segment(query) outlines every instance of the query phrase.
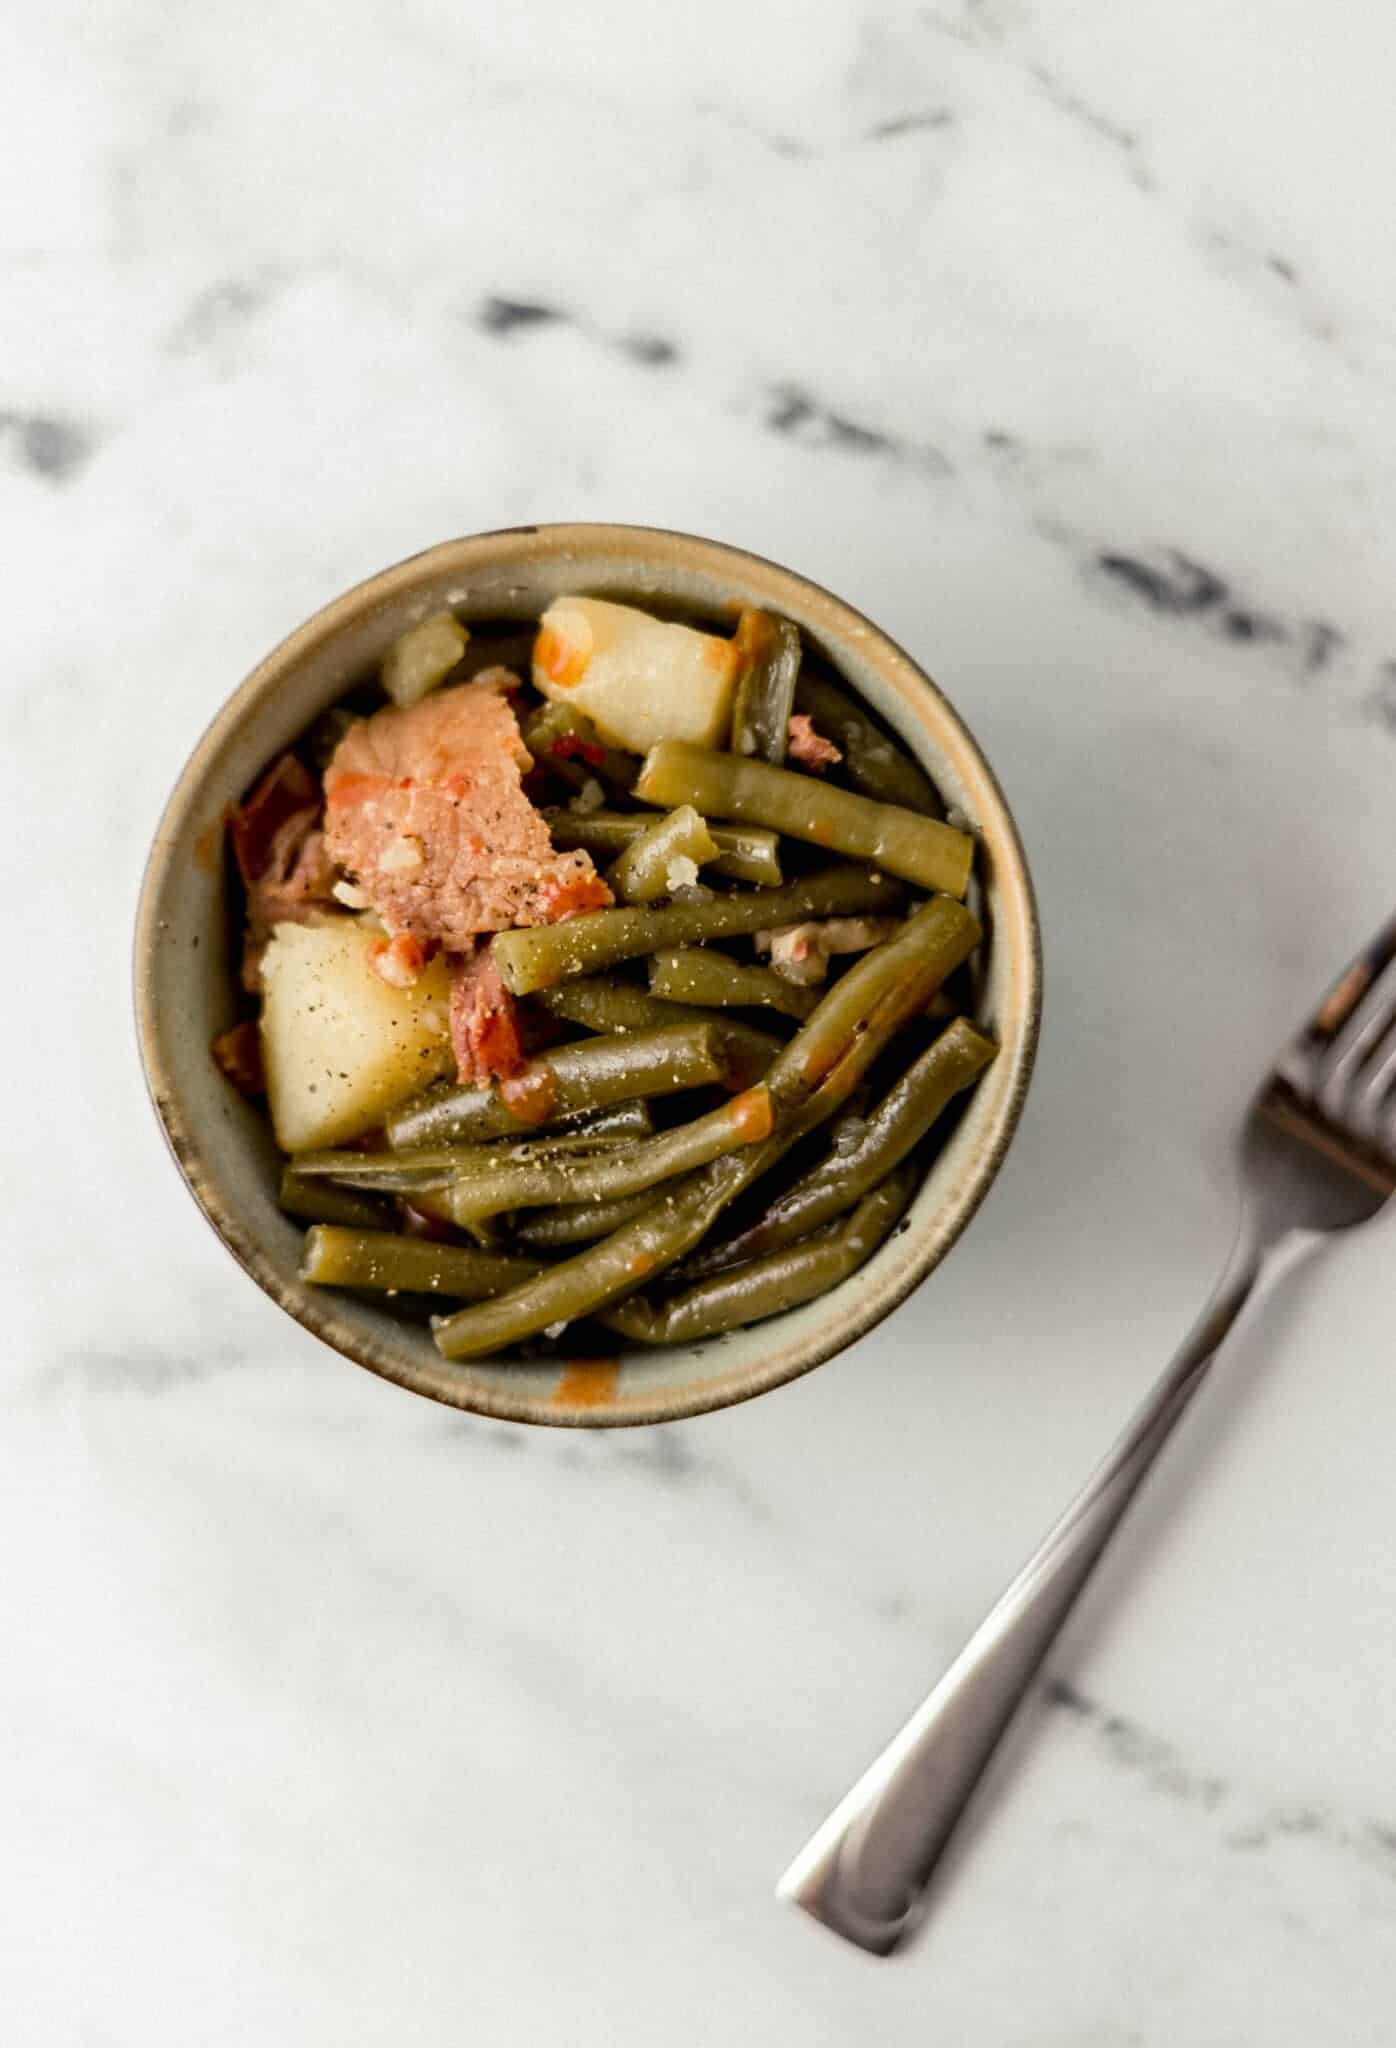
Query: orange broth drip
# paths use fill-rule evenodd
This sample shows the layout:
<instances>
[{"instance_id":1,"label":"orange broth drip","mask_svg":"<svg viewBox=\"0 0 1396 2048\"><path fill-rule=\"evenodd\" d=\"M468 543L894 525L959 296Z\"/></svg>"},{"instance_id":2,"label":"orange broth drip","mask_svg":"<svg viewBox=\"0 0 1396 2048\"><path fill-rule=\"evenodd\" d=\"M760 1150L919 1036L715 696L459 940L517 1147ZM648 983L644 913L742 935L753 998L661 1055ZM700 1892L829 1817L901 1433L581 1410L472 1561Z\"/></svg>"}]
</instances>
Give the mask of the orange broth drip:
<instances>
[{"instance_id":1,"label":"orange broth drip","mask_svg":"<svg viewBox=\"0 0 1396 2048\"><path fill-rule=\"evenodd\" d=\"M564 1367L560 1381L551 1398L552 1406L592 1408L608 1405L614 1396L620 1371L620 1362L613 1359L575 1362Z\"/></svg>"},{"instance_id":2,"label":"orange broth drip","mask_svg":"<svg viewBox=\"0 0 1396 2048\"><path fill-rule=\"evenodd\" d=\"M554 1070L546 1060L535 1060L516 1076L502 1084L500 1094L510 1113L522 1123L536 1126L545 1123L553 1113L557 1096L557 1082Z\"/></svg>"}]
</instances>

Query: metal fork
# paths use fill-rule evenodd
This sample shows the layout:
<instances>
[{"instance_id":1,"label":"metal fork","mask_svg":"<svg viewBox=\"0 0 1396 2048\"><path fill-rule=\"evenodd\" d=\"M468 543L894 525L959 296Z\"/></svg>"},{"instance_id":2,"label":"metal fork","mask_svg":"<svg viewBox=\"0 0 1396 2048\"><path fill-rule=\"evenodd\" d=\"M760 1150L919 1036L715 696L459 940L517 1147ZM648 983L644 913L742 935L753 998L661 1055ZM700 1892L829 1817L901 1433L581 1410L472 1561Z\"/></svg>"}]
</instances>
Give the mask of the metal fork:
<instances>
[{"instance_id":1,"label":"metal fork","mask_svg":"<svg viewBox=\"0 0 1396 2048\"><path fill-rule=\"evenodd\" d=\"M1209 1305L1123 1434L916 1712L791 1864L776 1889L836 1932L875 1955L891 1954L923 1916L927 1886L971 1794L1115 1528L1247 1303L1274 1269L1276 1251L1297 1229L1326 1233L1366 1220L1396 1191L1396 925L1396 918L1346 970L1280 1057L1254 1100L1241 1134L1242 1222L1230 1259Z\"/></svg>"}]
</instances>

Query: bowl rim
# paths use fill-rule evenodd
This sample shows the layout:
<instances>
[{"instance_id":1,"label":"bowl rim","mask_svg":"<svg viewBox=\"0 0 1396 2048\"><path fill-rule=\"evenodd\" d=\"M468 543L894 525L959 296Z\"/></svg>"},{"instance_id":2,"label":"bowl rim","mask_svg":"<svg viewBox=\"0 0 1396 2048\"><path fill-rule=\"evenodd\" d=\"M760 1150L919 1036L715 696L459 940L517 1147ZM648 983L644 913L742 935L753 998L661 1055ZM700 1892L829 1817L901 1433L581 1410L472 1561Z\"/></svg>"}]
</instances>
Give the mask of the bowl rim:
<instances>
[{"instance_id":1,"label":"bowl rim","mask_svg":"<svg viewBox=\"0 0 1396 2048\"><path fill-rule=\"evenodd\" d=\"M147 1093L171 1157L205 1220L237 1263L283 1311L339 1354L412 1392L491 1419L564 1427L629 1427L680 1420L734 1406L793 1381L850 1347L896 1309L947 1255L977 1212L995 1179L1021 1117L1040 1038L1043 985L1042 937L1036 895L1021 836L997 776L962 714L909 652L872 619L814 579L751 550L682 530L631 523L562 521L492 529L440 541L364 578L320 607L270 649L222 703L199 734L161 810L141 881L133 938L133 996L138 1046ZM212 765L273 684L294 664L427 577L433 567L469 574L462 550L489 553L502 542L541 538L559 553L623 546L642 556L646 544L702 553L712 568L741 564L802 590L833 618L894 657L937 699L997 807L998 854L1020 899L1026 940L1023 973L1014 993L1022 1009L1011 1084L976 1162L925 1258L911 1262L904 1276L846 1313L795 1355L755 1364L740 1380L674 1394L658 1390L606 1408L522 1396L476 1381L427 1385L410 1361L366 1341L337 1314L333 1295L322 1298L301 1281L287 1281L205 1168L199 1134L184 1109L161 1051L151 974L166 887L181 846L180 835Z\"/></svg>"}]
</instances>

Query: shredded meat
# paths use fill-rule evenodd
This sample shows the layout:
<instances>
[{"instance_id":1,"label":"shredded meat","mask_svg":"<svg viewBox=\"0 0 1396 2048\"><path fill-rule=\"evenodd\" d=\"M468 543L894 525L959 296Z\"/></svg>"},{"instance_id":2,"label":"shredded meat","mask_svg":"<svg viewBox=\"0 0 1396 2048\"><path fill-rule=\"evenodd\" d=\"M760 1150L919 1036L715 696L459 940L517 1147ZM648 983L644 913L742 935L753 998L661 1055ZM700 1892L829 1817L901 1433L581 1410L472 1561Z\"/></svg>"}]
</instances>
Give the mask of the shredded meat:
<instances>
[{"instance_id":1,"label":"shredded meat","mask_svg":"<svg viewBox=\"0 0 1396 2048\"><path fill-rule=\"evenodd\" d=\"M526 1064L515 1001L502 980L490 945L471 957L451 959L450 1033L460 1081L466 1085L488 1086L492 1079L511 1080Z\"/></svg>"},{"instance_id":2,"label":"shredded meat","mask_svg":"<svg viewBox=\"0 0 1396 2048\"><path fill-rule=\"evenodd\" d=\"M788 752L791 758L803 766L818 773L840 762L843 757L841 749L818 732L808 714L798 713L789 718L788 733Z\"/></svg>"},{"instance_id":3,"label":"shredded meat","mask_svg":"<svg viewBox=\"0 0 1396 2048\"><path fill-rule=\"evenodd\" d=\"M467 954L477 935L517 925L537 925L610 904L612 896L584 851L555 852L544 820L523 791L520 778L532 764L504 691L507 672L495 669L468 683L442 688L407 710L389 706L351 727L336 749L325 778L327 844L331 857L358 880L389 930Z\"/></svg>"},{"instance_id":4,"label":"shredded meat","mask_svg":"<svg viewBox=\"0 0 1396 2048\"><path fill-rule=\"evenodd\" d=\"M243 883L249 888L272 868L278 841L292 825L301 825L301 839L317 823L321 798L311 773L295 755L286 752L273 763L243 803L232 810L227 826Z\"/></svg>"},{"instance_id":5,"label":"shredded meat","mask_svg":"<svg viewBox=\"0 0 1396 2048\"><path fill-rule=\"evenodd\" d=\"M428 959L428 949L411 934L399 934L391 938L380 938L369 950L369 967L387 984L399 989L411 988L418 979Z\"/></svg>"},{"instance_id":6,"label":"shredded meat","mask_svg":"<svg viewBox=\"0 0 1396 2048\"><path fill-rule=\"evenodd\" d=\"M314 778L297 757L287 752L272 765L242 805L231 811L227 827L247 898L247 921L242 978L246 988L260 987L260 958L273 927L280 922L308 922L333 903L334 872L321 826L321 797Z\"/></svg>"},{"instance_id":7,"label":"shredded meat","mask_svg":"<svg viewBox=\"0 0 1396 2048\"><path fill-rule=\"evenodd\" d=\"M246 1097L255 1098L265 1094L265 1083L258 1026L253 1020L244 1020L218 1035L211 1045L212 1056L227 1079Z\"/></svg>"},{"instance_id":8,"label":"shredded meat","mask_svg":"<svg viewBox=\"0 0 1396 2048\"><path fill-rule=\"evenodd\" d=\"M882 942L899 926L896 918L852 917L803 922L755 934L756 951L769 953L773 970L793 983L809 986L826 980L830 956L862 951Z\"/></svg>"}]
</instances>

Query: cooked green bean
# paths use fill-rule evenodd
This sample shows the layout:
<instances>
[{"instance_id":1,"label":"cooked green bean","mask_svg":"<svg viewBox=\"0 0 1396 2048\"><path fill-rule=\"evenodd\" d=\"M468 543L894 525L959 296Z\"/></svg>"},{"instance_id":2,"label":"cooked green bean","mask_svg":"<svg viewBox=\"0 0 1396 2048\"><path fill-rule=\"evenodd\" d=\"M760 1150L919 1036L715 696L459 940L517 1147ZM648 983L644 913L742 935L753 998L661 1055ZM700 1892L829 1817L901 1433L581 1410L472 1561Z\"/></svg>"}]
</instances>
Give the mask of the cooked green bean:
<instances>
[{"instance_id":1,"label":"cooked green bean","mask_svg":"<svg viewBox=\"0 0 1396 2048\"><path fill-rule=\"evenodd\" d=\"M942 816L942 804L931 780L898 744L886 736L838 686L806 671L800 676L795 693L796 710L809 716L818 732L838 745L843 755L842 768L852 786L868 797L936 817Z\"/></svg>"},{"instance_id":2,"label":"cooked green bean","mask_svg":"<svg viewBox=\"0 0 1396 2048\"><path fill-rule=\"evenodd\" d=\"M458 1359L496 1352L553 1325L578 1319L637 1289L645 1279L672 1263L696 1245L743 1181L715 1170L744 1155L733 1154L681 1180L630 1221L604 1239L517 1286L492 1303L467 1308L433 1323L434 1338L444 1357ZM765 1144L751 1149L764 1153Z\"/></svg>"},{"instance_id":3,"label":"cooked green bean","mask_svg":"<svg viewBox=\"0 0 1396 2048\"><path fill-rule=\"evenodd\" d=\"M394 1292L439 1293L470 1301L497 1295L531 1277L541 1266L536 1259L432 1242L380 1230L354 1230L318 1225L307 1233L300 1277L310 1283Z\"/></svg>"},{"instance_id":4,"label":"cooked green bean","mask_svg":"<svg viewBox=\"0 0 1396 2048\"><path fill-rule=\"evenodd\" d=\"M732 751L738 755L758 757L779 766L785 758L801 652L799 632L791 621L749 606L742 611L733 641L739 663L731 742Z\"/></svg>"},{"instance_id":5,"label":"cooked green bean","mask_svg":"<svg viewBox=\"0 0 1396 2048\"><path fill-rule=\"evenodd\" d=\"M546 1130L540 1137L512 1143L490 1142L447 1144L400 1151L331 1150L302 1156L301 1170L310 1178L325 1178L357 1189L399 1194L409 1199L449 1188L460 1175L492 1172L526 1163L614 1157L632 1141L621 1137L575 1133L558 1137Z\"/></svg>"},{"instance_id":6,"label":"cooked green bean","mask_svg":"<svg viewBox=\"0 0 1396 2048\"><path fill-rule=\"evenodd\" d=\"M393 640L382 661L379 675L384 691L394 704L404 708L412 706L440 684L461 659L467 647L468 631L449 609L442 609L426 617Z\"/></svg>"},{"instance_id":7,"label":"cooked green bean","mask_svg":"<svg viewBox=\"0 0 1396 2048\"><path fill-rule=\"evenodd\" d=\"M673 1024L642 1031L619 1032L558 1047L529 1063L526 1091L513 1097L521 1114L493 1090L447 1084L427 1091L387 1117L386 1128L391 1145L402 1148L507 1135L519 1136L568 1114L634 1098L651 1097L726 1080L733 1068L725 1031L708 1020L699 1025L682 1019Z\"/></svg>"},{"instance_id":8,"label":"cooked green bean","mask_svg":"<svg viewBox=\"0 0 1396 2048\"><path fill-rule=\"evenodd\" d=\"M862 1266L893 1230L911 1196L913 1175L894 1173L861 1199L850 1218L841 1226L694 1285L657 1308L635 1296L603 1312L608 1327L631 1340L652 1345L690 1342L767 1318L825 1294Z\"/></svg>"},{"instance_id":9,"label":"cooked green bean","mask_svg":"<svg viewBox=\"0 0 1396 2048\"><path fill-rule=\"evenodd\" d=\"M718 849L702 817L688 804L656 817L626 846L605 876L617 900L622 903L648 903L675 893L676 889L697 880L698 869L716 857Z\"/></svg>"},{"instance_id":10,"label":"cooked green bean","mask_svg":"<svg viewBox=\"0 0 1396 2048\"><path fill-rule=\"evenodd\" d=\"M621 852L652 822L652 813L642 811L626 813L601 809L585 813L563 809L544 812L554 846L562 851L582 849L596 856L613 856ZM708 821L708 830L719 851L709 865L713 874L762 886L778 886L782 880L777 833L744 825L715 825Z\"/></svg>"},{"instance_id":11,"label":"cooked green bean","mask_svg":"<svg viewBox=\"0 0 1396 2048\"><path fill-rule=\"evenodd\" d=\"M544 1208L525 1214L512 1229L512 1239L531 1250L548 1251L571 1249L607 1236L651 1206L655 1198L651 1189L636 1194Z\"/></svg>"},{"instance_id":12,"label":"cooked green bean","mask_svg":"<svg viewBox=\"0 0 1396 2048\"><path fill-rule=\"evenodd\" d=\"M738 818L766 825L834 852L875 863L877 867L926 888L962 897L968 884L974 852L974 839L938 820L824 784L811 777L761 761L741 759L679 741L665 740L650 748L634 793L644 801L665 805L691 803L706 815ZM548 930L568 931L586 920L576 919Z\"/></svg>"},{"instance_id":13,"label":"cooked green bean","mask_svg":"<svg viewBox=\"0 0 1396 2048\"><path fill-rule=\"evenodd\" d=\"M646 1137L654 1134L654 1119L647 1098L625 1099L596 1109L567 1116L548 1126L548 1135L559 1138L575 1136L579 1138Z\"/></svg>"},{"instance_id":14,"label":"cooked green bean","mask_svg":"<svg viewBox=\"0 0 1396 2048\"><path fill-rule=\"evenodd\" d=\"M454 1220L444 1195L438 1189L418 1189L399 1197L399 1204L410 1204L412 1208L429 1218L454 1228ZM479 1241L483 1242L488 1234L492 1241L496 1228L491 1220L482 1225L477 1235Z\"/></svg>"},{"instance_id":15,"label":"cooked green bean","mask_svg":"<svg viewBox=\"0 0 1396 2048\"><path fill-rule=\"evenodd\" d=\"M971 1084L994 1057L998 1047L960 1017L914 1062L870 1116L834 1133L829 1155L780 1195L756 1223L722 1243L700 1251L685 1269L695 1278L710 1275L792 1244L841 1215L906 1158L956 1094Z\"/></svg>"},{"instance_id":16,"label":"cooked green bean","mask_svg":"<svg viewBox=\"0 0 1396 2048\"><path fill-rule=\"evenodd\" d=\"M434 1324L437 1346L448 1359L477 1356L501 1349L555 1323L573 1321L634 1292L648 1277L673 1264L699 1243L723 1209L782 1156L797 1139L841 1109L893 1035L928 1002L935 990L979 941L980 927L965 907L942 895L911 916L897 937L859 959L833 987L773 1065L768 1083L777 1124L767 1140L721 1157L676 1183L652 1205L603 1240L516 1287L491 1304L465 1309Z\"/></svg>"},{"instance_id":17,"label":"cooked green bean","mask_svg":"<svg viewBox=\"0 0 1396 2048\"><path fill-rule=\"evenodd\" d=\"M283 1171L279 1193L279 1206L287 1215L310 1221L370 1229L381 1227L387 1221L388 1211L384 1205L369 1195L355 1193L303 1175L295 1168L288 1166Z\"/></svg>"},{"instance_id":18,"label":"cooked green bean","mask_svg":"<svg viewBox=\"0 0 1396 2048\"><path fill-rule=\"evenodd\" d=\"M768 1079L779 1108L810 1091L868 1035L865 1024L879 1002L892 1002L899 1017L894 1029L924 1009L940 985L973 950L982 935L977 921L964 905L949 896L939 894L910 916L895 935L858 959L824 995L817 1009L772 1067Z\"/></svg>"},{"instance_id":19,"label":"cooked green bean","mask_svg":"<svg viewBox=\"0 0 1396 2048\"><path fill-rule=\"evenodd\" d=\"M651 995L661 999L705 1007L767 1007L797 1019L807 1018L819 1002L819 993L815 988L798 986L769 968L742 963L711 948L688 948L654 954L649 965Z\"/></svg>"},{"instance_id":20,"label":"cooked green bean","mask_svg":"<svg viewBox=\"0 0 1396 2048\"><path fill-rule=\"evenodd\" d=\"M899 905L903 894L895 882L852 864L840 864L780 890L740 891L702 903L653 908L630 906L584 913L551 925L502 931L493 938L493 954L506 986L516 995L529 994L570 976L600 971L624 960L657 950L742 934L812 918L888 910ZM738 772L783 775L786 771L716 755ZM815 788L815 795L846 797L846 793Z\"/></svg>"},{"instance_id":21,"label":"cooked green bean","mask_svg":"<svg viewBox=\"0 0 1396 2048\"><path fill-rule=\"evenodd\" d=\"M555 700L543 703L524 724L522 735L524 744L537 763L572 788L580 790L589 777L597 778L617 793L629 793L639 769L636 757L604 743L592 721L576 707Z\"/></svg>"},{"instance_id":22,"label":"cooked green bean","mask_svg":"<svg viewBox=\"0 0 1396 2048\"><path fill-rule=\"evenodd\" d=\"M453 1153L444 1148L422 1148L402 1153L385 1149L331 1148L297 1156L297 1170L308 1180L333 1182L347 1188L408 1196L441 1187L449 1176Z\"/></svg>"},{"instance_id":23,"label":"cooked green bean","mask_svg":"<svg viewBox=\"0 0 1396 2048\"><path fill-rule=\"evenodd\" d=\"M641 1192L702 1166L726 1152L760 1143L771 1134L771 1100L760 1084L705 1115L636 1144L598 1154L523 1158L524 1148L512 1148L509 1154L490 1153L456 1172L445 1193L455 1222L461 1225L517 1208L592 1201Z\"/></svg>"},{"instance_id":24,"label":"cooked green bean","mask_svg":"<svg viewBox=\"0 0 1396 2048\"><path fill-rule=\"evenodd\" d=\"M711 1023L709 1015L697 1005L685 1010L659 1000L634 983L614 974L576 977L534 992L531 999L552 1015L600 1033L636 1032L653 1029L681 1020L699 1023Z\"/></svg>"},{"instance_id":25,"label":"cooked green bean","mask_svg":"<svg viewBox=\"0 0 1396 2048\"><path fill-rule=\"evenodd\" d=\"M649 1032L677 1021L712 1025L712 1013L705 1008L662 1001L633 984L615 976L593 976L562 982L552 989L536 991L532 999L554 1015L601 1033ZM720 1023L723 1050L730 1067L723 1084L740 1090L762 1077L784 1042L778 1036L745 1022L723 1017Z\"/></svg>"}]
</instances>

